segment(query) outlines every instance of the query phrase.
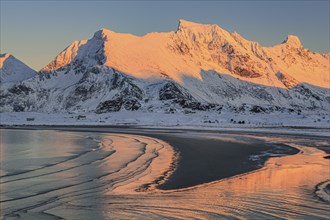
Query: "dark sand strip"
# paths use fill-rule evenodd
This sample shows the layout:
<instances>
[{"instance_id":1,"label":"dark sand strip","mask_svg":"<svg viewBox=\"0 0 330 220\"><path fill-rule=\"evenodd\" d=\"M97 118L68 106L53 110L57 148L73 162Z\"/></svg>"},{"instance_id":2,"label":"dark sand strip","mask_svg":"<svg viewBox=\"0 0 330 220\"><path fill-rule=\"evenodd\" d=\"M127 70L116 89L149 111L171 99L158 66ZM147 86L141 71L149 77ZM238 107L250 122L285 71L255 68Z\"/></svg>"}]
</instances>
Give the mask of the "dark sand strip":
<instances>
[{"instance_id":1,"label":"dark sand strip","mask_svg":"<svg viewBox=\"0 0 330 220\"><path fill-rule=\"evenodd\" d=\"M157 187L164 190L185 188L226 178L252 171L260 168L259 164L263 165L269 157L260 157L260 160L255 160L253 161L248 158L253 155L260 155L267 151L276 150L278 154L279 149L261 142L254 142L247 144L244 143L230 142L217 139L203 138L188 138L170 135L157 135L150 135L170 143L179 152L180 156L177 168L167 181L159 186ZM282 154L294 154L300 151L290 147L284 147L280 149Z\"/></svg>"}]
</instances>

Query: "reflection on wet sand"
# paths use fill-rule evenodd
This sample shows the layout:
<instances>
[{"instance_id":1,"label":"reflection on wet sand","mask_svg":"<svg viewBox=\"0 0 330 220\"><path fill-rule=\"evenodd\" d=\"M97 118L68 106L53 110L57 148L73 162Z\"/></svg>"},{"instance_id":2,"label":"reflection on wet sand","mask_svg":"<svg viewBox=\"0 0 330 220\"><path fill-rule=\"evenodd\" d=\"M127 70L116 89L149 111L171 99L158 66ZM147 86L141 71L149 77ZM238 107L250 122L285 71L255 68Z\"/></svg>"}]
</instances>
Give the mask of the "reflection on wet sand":
<instances>
[{"instance_id":1,"label":"reflection on wet sand","mask_svg":"<svg viewBox=\"0 0 330 220\"><path fill-rule=\"evenodd\" d=\"M217 219L221 218L230 219L329 219L329 204L319 199L314 192L317 184L329 179L329 160L324 158L328 154L314 147L309 147L310 143L315 144L315 141L295 138L275 137L252 137L269 142L278 143L284 143L300 150L299 154L270 158L263 168L249 173L184 189L174 190L162 190L151 187L146 191L136 191L142 184L151 183L170 168L173 161L174 152L162 141L141 136L124 135L101 135L102 145L108 151L114 151L114 153L99 161L95 155L93 162L85 168L78 171L83 172L86 168L89 172L99 170L94 174L89 174L81 179L89 179L93 181L85 182L43 195L37 195L19 203L22 209L12 208L11 204L5 203L5 207L14 214L23 217L35 215L39 217L50 218L60 217L70 219L112 219L116 218L125 219L149 219L170 218L193 219ZM68 180L77 180L71 171L62 177ZM94 149L101 155L104 150Z\"/></svg>"},{"instance_id":2,"label":"reflection on wet sand","mask_svg":"<svg viewBox=\"0 0 330 220\"><path fill-rule=\"evenodd\" d=\"M110 204L107 204L109 211L105 213L105 218L114 217L121 217L125 212L125 217L129 218L139 216L145 218L152 217L198 218L205 219L220 218L253 219L328 219L329 215L329 204L319 200L314 193L314 189L315 185L329 177L329 163L326 159L322 159L325 153L317 149L309 147L294 145L302 151L299 154L277 158L271 158L267 163L265 167L257 171L224 180L202 185L196 187L168 192L160 191L139 196L117 195ZM141 196L141 200L136 200Z\"/></svg>"}]
</instances>

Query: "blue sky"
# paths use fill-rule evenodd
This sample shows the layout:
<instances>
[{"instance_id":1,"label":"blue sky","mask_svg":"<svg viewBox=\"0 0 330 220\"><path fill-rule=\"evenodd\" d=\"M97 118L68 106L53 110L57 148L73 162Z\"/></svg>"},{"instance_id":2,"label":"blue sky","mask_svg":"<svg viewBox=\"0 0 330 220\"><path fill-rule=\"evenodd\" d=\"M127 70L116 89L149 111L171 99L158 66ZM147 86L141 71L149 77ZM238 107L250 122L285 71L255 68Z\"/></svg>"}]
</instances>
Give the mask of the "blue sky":
<instances>
[{"instance_id":1,"label":"blue sky","mask_svg":"<svg viewBox=\"0 0 330 220\"><path fill-rule=\"evenodd\" d=\"M142 35L148 32L176 31L179 19L183 19L203 23L214 23L231 32L235 31L250 40L257 41L262 45L269 46L282 42L288 34L298 35L305 47L317 52L325 53L329 52L329 0L297 1L270 1L247 1L137 1L46 1L11 1L1 0L0 31L1 53L9 52L33 68L38 70L45 65L67 46L75 40L88 39L99 29L104 27L117 32L124 32Z\"/></svg>"}]
</instances>

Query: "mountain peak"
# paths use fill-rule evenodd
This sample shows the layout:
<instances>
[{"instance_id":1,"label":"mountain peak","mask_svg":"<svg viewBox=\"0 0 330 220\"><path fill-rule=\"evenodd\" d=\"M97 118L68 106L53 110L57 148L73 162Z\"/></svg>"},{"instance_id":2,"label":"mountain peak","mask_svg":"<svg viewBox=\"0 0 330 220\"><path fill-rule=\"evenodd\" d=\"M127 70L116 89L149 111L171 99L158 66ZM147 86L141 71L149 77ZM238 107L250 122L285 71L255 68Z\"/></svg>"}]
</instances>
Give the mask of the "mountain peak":
<instances>
[{"instance_id":1,"label":"mountain peak","mask_svg":"<svg viewBox=\"0 0 330 220\"><path fill-rule=\"evenodd\" d=\"M0 81L1 83L6 82L16 82L24 80L33 77L36 73L35 71L9 53L3 53L5 54L0 54Z\"/></svg>"},{"instance_id":2,"label":"mountain peak","mask_svg":"<svg viewBox=\"0 0 330 220\"><path fill-rule=\"evenodd\" d=\"M283 44L288 44L295 47L300 47L302 46L300 40L297 36L293 35L288 35L284 41L283 40Z\"/></svg>"},{"instance_id":3,"label":"mountain peak","mask_svg":"<svg viewBox=\"0 0 330 220\"><path fill-rule=\"evenodd\" d=\"M2 53L4 54L0 54L0 68L4 67L3 66L3 64L5 61L6 60L10 57L14 57L9 53Z\"/></svg>"},{"instance_id":4,"label":"mountain peak","mask_svg":"<svg viewBox=\"0 0 330 220\"><path fill-rule=\"evenodd\" d=\"M101 29L94 33L94 38L97 38L103 40L109 39L107 38L114 32L110 30L105 28L101 28Z\"/></svg>"},{"instance_id":5,"label":"mountain peak","mask_svg":"<svg viewBox=\"0 0 330 220\"><path fill-rule=\"evenodd\" d=\"M215 24L205 24L193 22L182 19L179 20L178 30L188 29L195 28L217 27L219 27Z\"/></svg>"},{"instance_id":6,"label":"mountain peak","mask_svg":"<svg viewBox=\"0 0 330 220\"><path fill-rule=\"evenodd\" d=\"M180 19L179 22L179 27L189 27L198 25L202 25L202 24L189 21L182 19Z\"/></svg>"},{"instance_id":7,"label":"mountain peak","mask_svg":"<svg viewBox=\"0 0 330 220\"><path fill-rule=\"evenodd\" d=\"M4 54L0 54L1 61L2 59L6 59L10 56L12 55L9 53L2 53Z\"/></svg>"}]
</instances>

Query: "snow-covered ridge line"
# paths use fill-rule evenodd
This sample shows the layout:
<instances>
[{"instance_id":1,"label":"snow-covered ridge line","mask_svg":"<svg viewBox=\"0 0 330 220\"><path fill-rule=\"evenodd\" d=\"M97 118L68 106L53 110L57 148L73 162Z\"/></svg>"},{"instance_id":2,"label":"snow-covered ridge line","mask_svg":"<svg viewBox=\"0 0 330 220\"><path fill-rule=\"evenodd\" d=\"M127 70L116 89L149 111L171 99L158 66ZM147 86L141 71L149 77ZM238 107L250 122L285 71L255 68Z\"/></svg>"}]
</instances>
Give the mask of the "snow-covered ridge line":
<instances>
[{"instance_id":1,"label":"snow-covered ridge line","mask_svg":"<svg viewBox=\"0 0 330 220\"><path fill-rule=\"evenodd\" d=\"M322 114L330 108L329 79L329 57L305 49L296 36L289 35L283 43L272 47L262 47L256 42L249 41L236 33L230 33L216 25L206 25L180 20L177 31L173 32L147 34L141 37L128 34L123 34L104 29L97 31L90 40L76 41L64 50L34 77L14 83L2 83L0 112L21 111L48 112L94 112L99 114L120 111L160 112L193 114L199 111L208 111L220 113L224 110L238 113L249 112L265 113L276 112L294 112L298 114L317 111Z\"/></svg>"},{"instance_id":2,"label":"snow-covered ridge line","mask_svg":"<svg viewBox=\"0 0 330 220\"><path fill-rule=\"evenodd\" d=\"M67 65L71 65L74 60L78 61L88 57L87 65L93 65L97 63L143 79L165 75L181 83L182 77L188 75L201 80L200 70L212 70L219 73L232 74L239 78L264 85L280 87L286 87L274 75L279 72L294 78L300 82L304 82L323 87L329 88L329 76L326 72L330 66L327 57L310 51L304 48L297 36L290 35L280 44L270 47L262 47L256 42L246 40L236 32L230 33L216 25L201 24L180 20L177 31L173 32L150 33L143 36L138 36L113 32L104 28L96 32L90 40L76 41L57 56L52 62L42 69L43 72L55 71Z\"/></svg>"}]
</instances>

